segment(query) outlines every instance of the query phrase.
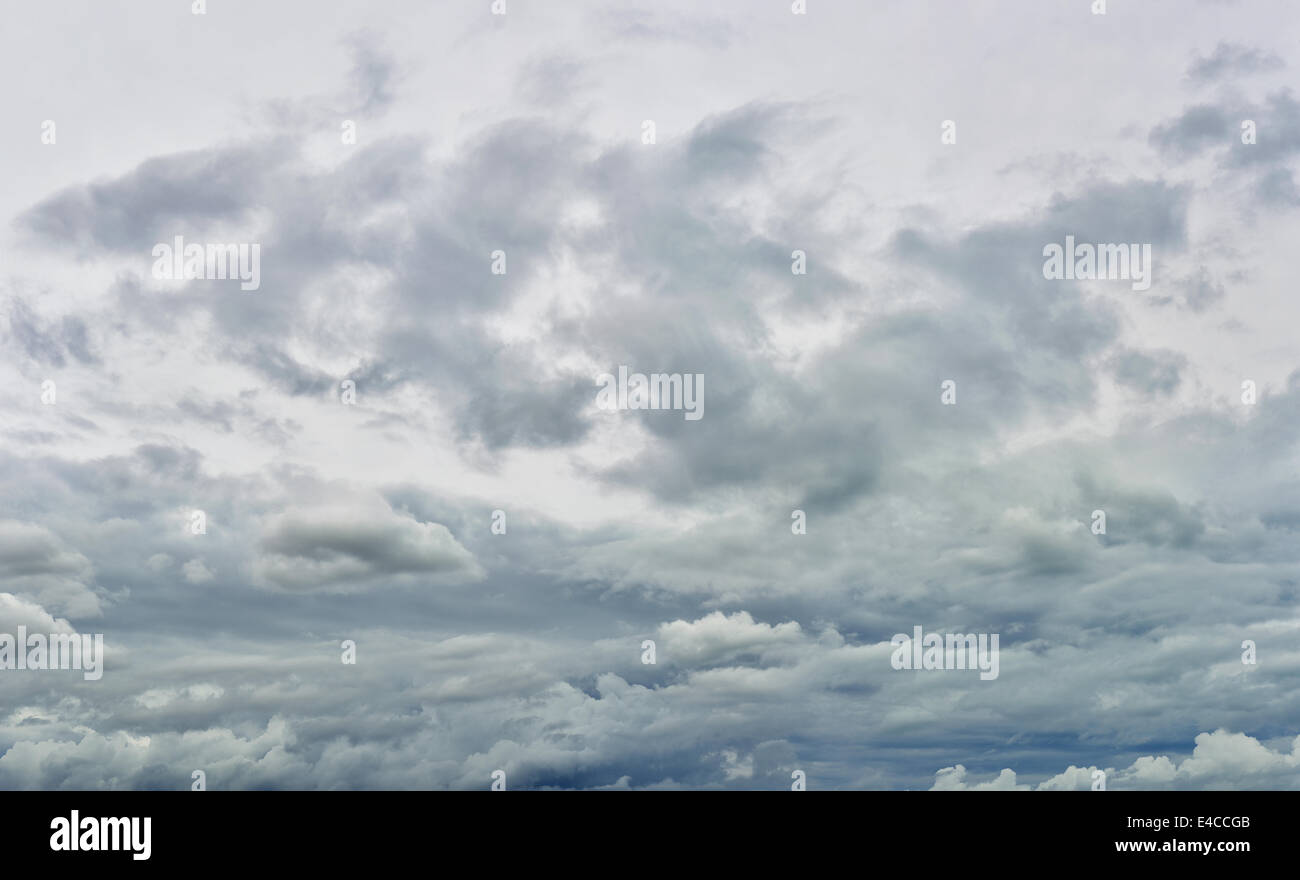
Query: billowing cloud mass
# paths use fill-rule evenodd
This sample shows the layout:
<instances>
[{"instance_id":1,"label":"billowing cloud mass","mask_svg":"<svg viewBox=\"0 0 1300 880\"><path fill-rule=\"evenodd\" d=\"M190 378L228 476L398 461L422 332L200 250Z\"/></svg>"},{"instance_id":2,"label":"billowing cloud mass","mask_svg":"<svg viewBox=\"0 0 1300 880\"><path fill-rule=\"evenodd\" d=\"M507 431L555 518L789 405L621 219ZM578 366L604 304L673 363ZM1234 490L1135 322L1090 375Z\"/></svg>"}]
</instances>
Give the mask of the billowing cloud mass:
<instances>
[{"instance_id":1,"label":"billowing cloud mass","mask_svg":"<svg viewBox=\"0 0 1300 880\"><path fill-rule=\"evenodd\" d=\"M7 140L0 323L0 632L103 633L103 677L67 670L0 669L0 789L184 789L201 769L210 788L487 788L502 769L511 788L788 788L801 770L809 788L1089 790L1300 787L1300 355L1291 253L1300 227L1300 102L1292 78L1299 22L1288 0L1114 3L1103 17L1083 3L812 3L804 16L779 3L534 4L332 4L330 16L298 0L191 13L187 3L124 17L112 2L88 6L73 41L54 6L24 4L0 38ZM996 676L982 676L976 656L898 645L921 633L997 637ZM599 377L621 371L656 381L652 408L601 405ZM1093 247L1095 262L1052 278L1045 257L1068 240Z\"/></svg>"}]
</instances>

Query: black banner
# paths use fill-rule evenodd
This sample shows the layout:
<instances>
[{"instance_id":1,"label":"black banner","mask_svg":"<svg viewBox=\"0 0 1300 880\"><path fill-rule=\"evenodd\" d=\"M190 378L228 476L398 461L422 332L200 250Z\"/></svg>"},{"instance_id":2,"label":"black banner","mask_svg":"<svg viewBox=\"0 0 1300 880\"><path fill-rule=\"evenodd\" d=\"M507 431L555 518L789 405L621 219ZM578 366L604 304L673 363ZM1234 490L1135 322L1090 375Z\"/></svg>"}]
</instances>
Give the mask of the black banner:
<instances>
[{"instance_id":1,"label":"black banner","mask_svg":"<svg viewBox=\"0 0 1300 880\"><path fill-rule=\"evenodd\" d=\"M94 864L235 867L288 864L296 867L366 865L433 856L454 864L466 858L499 867L555 860L568 864L680 867L684 859L708 866L811 864L832 858L912 857L927 852L941 859L1002 857L1009 854L1064 857L1071 863L1135 859L1182 869L1190 859L1211 858L1218 867L1258 855L1279 859L1293 853L1295 794L1283 792L980 793L974 796L873 792L807 793L803 796L749 793L663 793L635 798L600 797L594 793L484 792L480 794L433 792L239 792L9 793L0 844L10 864ZM674 843L656 842L656 835L675 828Z\"/></svg>"}]
</instances>

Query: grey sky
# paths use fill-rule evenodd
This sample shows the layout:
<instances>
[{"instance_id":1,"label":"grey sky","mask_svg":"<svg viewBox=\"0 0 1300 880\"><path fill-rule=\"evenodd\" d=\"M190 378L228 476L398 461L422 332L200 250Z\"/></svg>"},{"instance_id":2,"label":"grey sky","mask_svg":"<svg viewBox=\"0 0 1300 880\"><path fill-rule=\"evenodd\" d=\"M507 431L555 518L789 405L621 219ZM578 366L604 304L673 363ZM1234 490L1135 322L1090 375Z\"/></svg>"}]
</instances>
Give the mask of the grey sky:
<instances>
[{"instance_id":1,"label":"grey sky","mask_svg":"<svg viewBox=\"0 0 1300 880\"><path fill-rule=\"evenodd\" d=\"M542 3L364 4L210 0L202 17L180 2L24 4L0 33L5 183L0 203L0 628L105 633L105 675L0 670L0 788L186 788L199 768L212 788L487 788L500 768L513 788L786 788L799 768L812 788L1090 787L1097 767L1113 788L1300 788L1299 365L1292 252L1299 228L1300 107L1293 87L1300 18L1290 0L1110 2L1103 17L1086 0L810 2L806 17L783 2ZM704 413L598 410L595 376L619 368L705 375ZM890 636L925 631L1000 634L1000 675L892 669ZM1154 282L1045 280L1043 247L1066 239L1151 244ZM262 284L153 278L151 248L173 240L260 243ZM206 534L189 534L191 510L206 512ZM942 381L957 382L957 405L941 404ZM356 641L357 664L340 663L342 640ZM342 380L356 382L356 405L339 402ZM807 253L807 275L791 274L793 250ZM792 510L806 511L807 534L791 533Z\"/></svg>"}]
</instances>

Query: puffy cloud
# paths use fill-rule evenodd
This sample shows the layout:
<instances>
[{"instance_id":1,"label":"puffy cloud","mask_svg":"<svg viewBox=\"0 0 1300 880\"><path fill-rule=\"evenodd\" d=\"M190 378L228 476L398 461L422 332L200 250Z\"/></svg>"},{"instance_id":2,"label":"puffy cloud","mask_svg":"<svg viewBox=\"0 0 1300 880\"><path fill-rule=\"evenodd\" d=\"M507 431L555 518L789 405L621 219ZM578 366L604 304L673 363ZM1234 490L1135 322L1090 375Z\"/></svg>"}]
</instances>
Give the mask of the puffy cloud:
<instances>
[{"instance_id":1,"label":"puffy cloud","mask_svg":"<svg viewBox=\"0 0 1300 880\"><path fill-rule=\"evenodd\" d=\"M1182 759L1163 755L1139 757L1127 768L1105 770L1107 789L1178 789L1254 790L1293 789L1300 785L1300 735L1290 745L1289 750L1271 748L1249 735L1220 730L1197 734L1191 755ZM937 770L932 790L1092 790L1097 767L1071 767L1035 786L1016 784L1017 774L1005 768L992 780L979 783L966 782L966 767L958 765Z\"/></svg>"},{"instance_id":2,"label":"puffy cloud","mask_svg":"<svg viewBox=\"0 0 1300 880\"><path fill-rule=\"evenodd\" d=\"M728 616L716 611L693 622L678 620L663 624L657 630L658 637L662 640L664 653L683 665L708 665L742 653L763 654L767 649L798 643L802 635L799 624L793 621L771 625L764 623L756 623L748 612L741 611Z\"/></svg>"},{"instance_id":3,"label":"puffy cloud","mask_svg":"<svg viewBox=\"0 0 1300 880\"><path fill-rule=\"evenodd\" d=\"M252 566L256 582L293 591L366 589L382 578L422 577L437 579L482 577L482 571L472 556L442 524L419 521L395 512L378 498L357 500L344 506L294 507L268 518L261 531L258 556ZM187 578L194 580L187 569Z\"/></svg>"},{"instance_id":4,"label":"puffy cloud","mask_svg":"<svg viewBox=\"0 0 1300 880\"><path fill-rule=\"evenodd\" d=\"M8 593L0 593L0 631L14 635L17 626L25 626L29 632L40 633L70 633L75 631L65 619L56 619L40 606Z\"/></svg>"},{"instance_id":5,"label":"puffy cloud","mask_svg":"<svg viewBox=\"0 0 1300 880\"><path fill-rule=\"evenodd\" d=\"M937 771L934 785L930 790L939 791L1030 791L1030 785L1017 784L1015 771L1004 769L994 779L980 783L967 783L966 778L967 769L959 764L953 767L948 767Z\"/></svg>"}]
</instances>

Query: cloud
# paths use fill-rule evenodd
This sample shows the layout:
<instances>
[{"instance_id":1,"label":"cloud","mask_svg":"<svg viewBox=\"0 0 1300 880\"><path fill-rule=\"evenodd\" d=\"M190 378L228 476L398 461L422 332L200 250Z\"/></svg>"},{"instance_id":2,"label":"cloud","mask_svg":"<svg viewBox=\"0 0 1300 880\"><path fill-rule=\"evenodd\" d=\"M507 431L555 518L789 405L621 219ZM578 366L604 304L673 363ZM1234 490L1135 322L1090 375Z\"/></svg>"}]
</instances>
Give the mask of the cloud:
<instances>
[{"instance_id":1,"label":"cloud","mask_svg":"<svg viewBox=\"0 0 1300 880\"><path fill-rule=\"evenodd\" d=\"M482 572L471 554L455 540L444 525L419 521L394 511L378 499L359 499L346 504L292 508L268 518L261 530L258 555L253 564L253 577L258 584L295 591L368 589L384 578L425 577L437 580L481 577Z\"/></svg>"},{"instance_id":2,"label":"cloud","mask_svg":"<svg viewBox=\"0 0 1300 880\"><path fill-rule=\"evenodd\" d=\"M70 633L75 631L65 619L55 619L37 604L20 598L9 593L0 593L0 632L8 633L12 636L19 625L25 626L29 632L50 633Z\"/></svg>"},{"instance_id":3,"label":"cloud","mask_svg":"<svg viewBox=\"0 0 1300 880\"><path fill-rule=\"evenodd\" d=\"M1171 789L1260 790L1293 789L1300 785L1300 736L1288 748L1271 749L1250 735L1219 730L1197 734L1191 755L1180 760L1175 756L1142 756L1125 768L1104 770L1106 790L1143 789ZM966 767L958 765L937 770L932 790L1091 790L1098 767L1071 767L1035 786L1017 783L1016 772L1004 768L994 780L980 783L966 782Z\"/></svg>"},{"instance_id":4,"label":"cloud","mask_svg":"<svg viewBox=\"0 0 1300 880\"><path fill-rule=\"evenodd\" d=\"M971 784L966 782L966 768L960 764L953 767L948 767L937 771L934 786L929 790L936 791L980 791L1030 791L1030 786L1017 784L1015 772L1009 769L1003 769L995 779L983 783Z\"/></svg>"},{"instance_id":5,"label":"cloud","mask_svg":"<svg viewBox=\"0 0 1300 880\"><path fill-rule=\"evenodd\" d=\"M394 100L394 81L397 76L397 67L394 57L383 48L381 39L375 32L364 32L350 36L348 43L353 56L353 63L350 73L351 84L356 93L359 103L353 112L372 114L385 110Z\"/></svg>"},{"instance_id":6,"label":"cloud","mask_svg":"<svg viewBox=\"0 0 1300 880\"><path fill-rule=\"evenodd\" d=\"M0 281L1 346L0 608L10 621L104 631L105 677L8 675L0 731L0 788L180 788L203 768L212 788L485 788L499 768L516 788L788 788L797 769L812 788L1087 787L1099 767L1114 788L1288 785L1300 691L1296 616L1300 370L1294 354L1295 98L1270 77L1276 22L1263 13L1235 17L1232 44L1202 20L1171 32L1148 3L1104 42L1071 40L1029 18L928 17L908 4L792 18L725 4L705 16L676 1L649 11L565 6L507 25L470 6L401 3L401 25L324 20L310 33L214 16L209 39L178 43L103 9L75 49L117 61L96 78L79 77L54 12L25 5L11 65L50 72L28 116L59 115L59 143L17 142L4 192L6 274ZM157 281L150 249L173 236L262 245L262 288L245 294L218 280ZM594 376L618 368L704 374L704 418L596 408ZM1042 248L1065 239L1152 244L1152 286L1044 279ZM924 630L1000 635L1000 676L891 668L891 635ZM909 39L852 47L841 36L864 25L871 34L921 33L963 79L912 71ZM159 65L220 73L221 89L157 78L116 47L152 35ZM939 142L940 105L962 108L957 145ZM1182 755L1167 744L1220 728L1209 739ZM1010 67L985 51L999 41L1019 47ZM1258 122L1258 144L1239 142L1245 118ZM360 121L355 145L338 137L346 118ZM1242 379L1258 382L1257 403L1241 402ZM1244 640L1258 644L1258 664L1240 662ZM57 381L58 403L41 402L43 380ZM657 640L658 662L641 662L644 639Z\"/></svg>"},{"instance_id":7,"label":"cloud","mask_svg":"<svg viewBox=\"0 0 1300 880\"><path fill-rule=\"evenodd\" d=\"M662 624L657 631L658 638L663 641L663 652L675 662L687 665L709 665L740 653L762 653L769 648L800 642L801 631L798 623L791 621L772 626L764 623L756 623L748 612L741 611L729 616L714 612L694 622L678 620Z\"/></svg>"},{"instance_id":8,"label":"cloud","mask_svg":"<svg viewBox=\"0 0 1300 880\"><path fill-rule=\"evenodd\" d=\"M1112 360L1116 380L1125 385L1146 394L1170 394L1176 390L1181 380L1180 371L1186 364L1186 358L1176 351L1145 352L1134 350L1126 350L1116 354Z\"/></svg>"},{"instance_id":9,"label":"cloud","mask_svg":"<svg viewBox=\"0 0 1300 880\"><path fill-rule=\"evenodd\" d=\"M1188 108L1175 120L1155 126L1149 137L1150 142L1161 151L1182 157L1192 156L1208 148L1227 146L1236 128L1228 111L1219 106L1204 104Z\"/></svg>"},{"instance_id":10,"label":"cloud","mask_svg":"<svg viewBox=\"0 0 1300 880\"><path fill-rule=\"evenodd\" d=\"M273 140L262 143L193 151L147 160L133 171L115 180L71 186L37 204L18 218L22 228L30 234L76 252L104 249L148 255L155 243L207 229L218 223L237 224L250 214L270 176L292 158L284 141Z\"/></svg>"},{"instance_id":11,"label":"cloud","mask_svg":"<svg viewBox=\"0 0 1300 880\"><path fill-rule=\"evenodd\" d=\"M1211 153L1217 167L1234 178L1244 177L1253 182L1253 197L1266 205L1287 209L1295 203L1293 180L1289 164L1300 149L1300 105L1288 88L1269 94L1262 103L1248 102L1239 97L1223 98L1217 103L1205 103L1186 108L1179 116L1156 125L1148 136L1148 142L1171 161L1188 161ZM1254 123L1254 140L1246 143L1245 128L1247 122Z\"/></svg>"},{"instance_id":12,"label":"cloud","mask_svg":"<svg viewBox=\"0 0 1300 880\"><path fill-rule=\"evenodd\" d=\"M1256 48L1220 41L1209 56L1199 55L1188 68L1187 75L1190 79L1202 82L1209 82L1227 77L1273 72L1285 68L1285 63L1277 54Z\"/></svg>"},{"instance_id":13,"label":"cloud","mask_svg":"<svg viewBox=\"0 0 1300 880\"><path fill-rule=\"evenodd\" d=\"M23 350L36 364L46 367L62 367L71 360L90 365L98 365L99 359L93 352L87 326L80 317L65 314L57 324L44 322L25 300L15 297L9 304L8 323L5 338Z\"/></svg>"},{"instance_id":14,"label":"cloud","mask_svg":"<svg viewBox=\"0 0 1300 880\"><path fill-rule=\"evenodd\" d=\"M97 617L101 611L100 598L87 583L93 575L90 561L80 553L64 545L59 538L43 526L14 520L0 520L0 583L8 592L74 617Z\"/></svg>"}]
</instances>

